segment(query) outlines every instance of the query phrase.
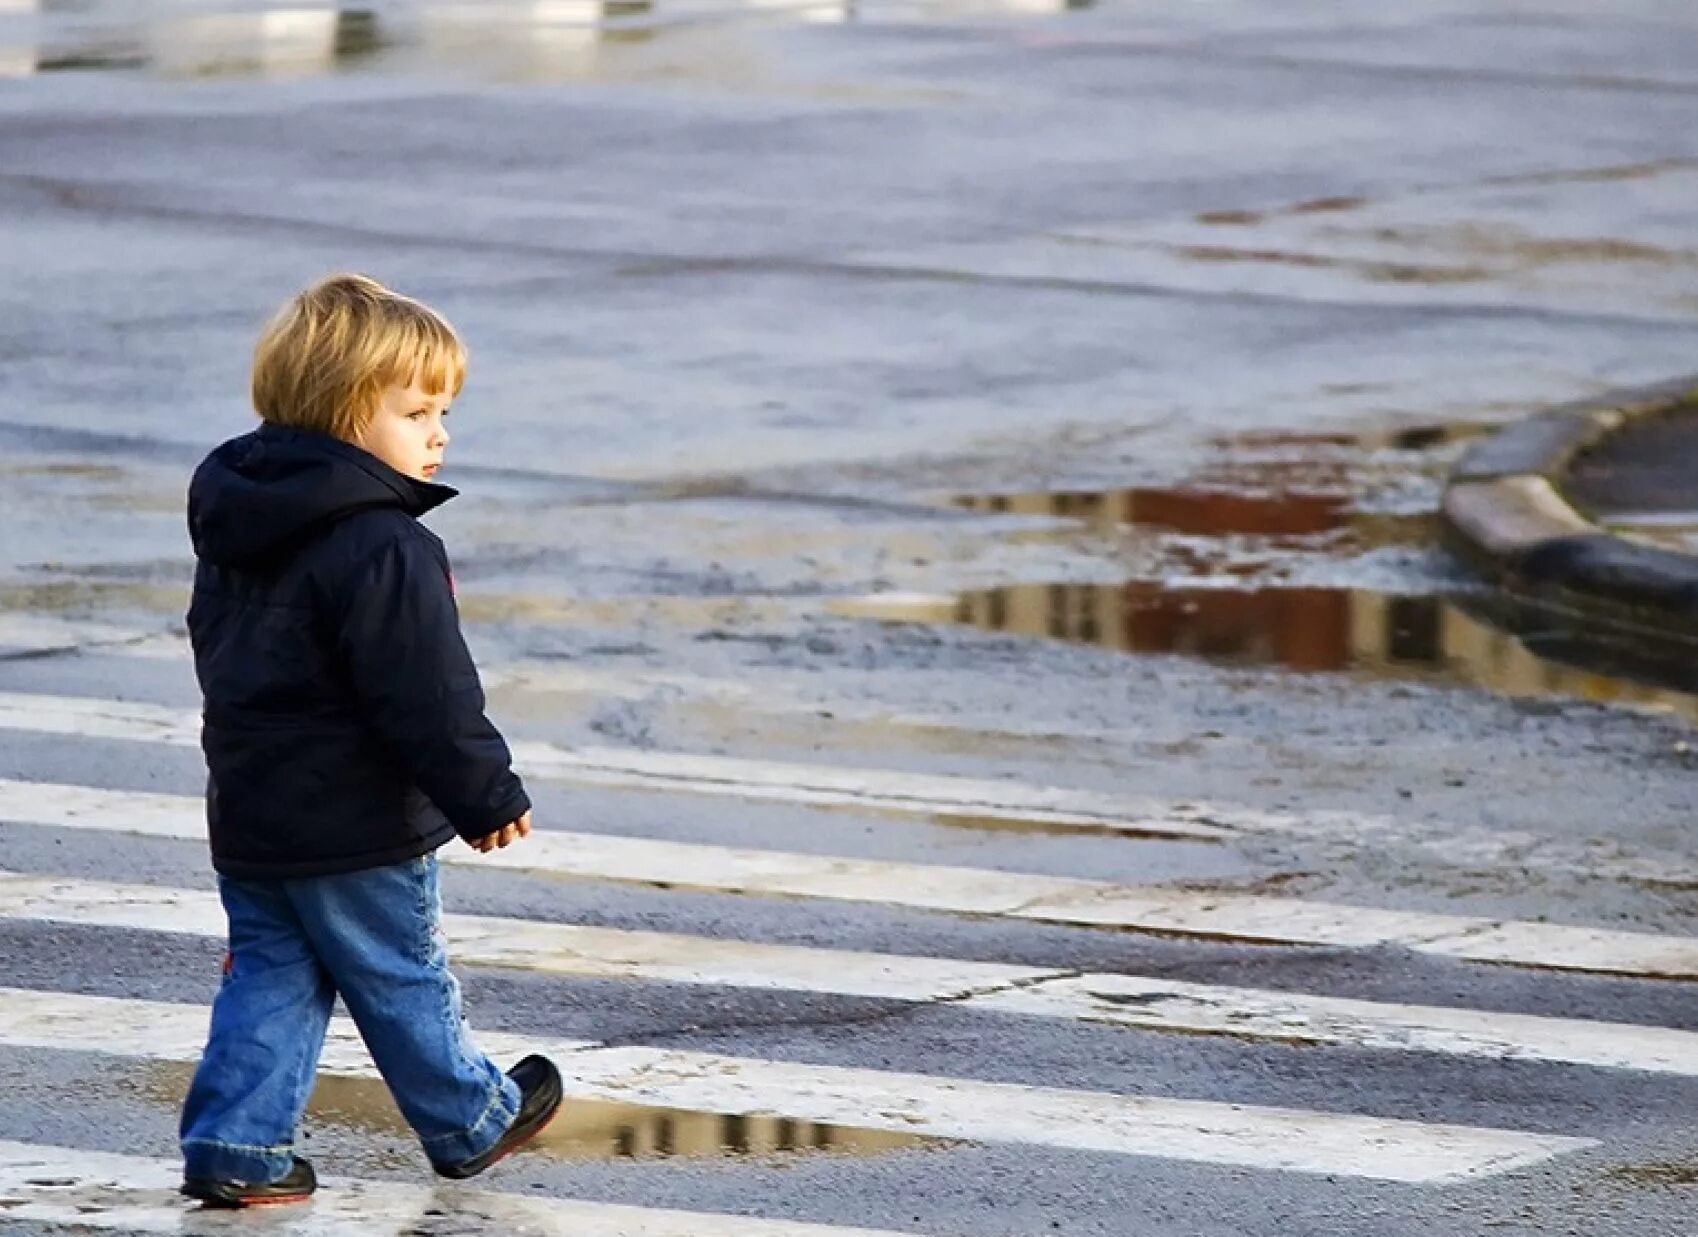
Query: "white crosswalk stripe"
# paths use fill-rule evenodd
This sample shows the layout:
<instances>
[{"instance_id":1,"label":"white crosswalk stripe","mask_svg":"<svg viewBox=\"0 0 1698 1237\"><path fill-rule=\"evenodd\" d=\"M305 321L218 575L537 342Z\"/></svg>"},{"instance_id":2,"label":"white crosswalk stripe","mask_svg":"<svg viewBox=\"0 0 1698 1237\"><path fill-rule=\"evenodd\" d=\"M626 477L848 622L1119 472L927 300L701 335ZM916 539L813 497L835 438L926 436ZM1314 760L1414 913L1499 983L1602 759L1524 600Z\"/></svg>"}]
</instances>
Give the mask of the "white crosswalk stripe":
<instances>
[{"instance_id":1,"label":"white crosswalk stripe","mask_svg":"<svg viewBox=\"0 0 1698 1237\"><path fill-rule=\"evenodd\" d=\"M819 806L926 815L948 814L1199 840L1219 840L1229 832L1196 819L1151 819L1148 803L1062 789L942 776L603 748L566 749L552 744L522 741L511 744L516 763L526 775L618 788L676 791ZM0 728L81 737L199 747L200 723L198 712L139 703L0 691Z\"/></svg>"},{"instance_id":2,"label":"white crosswalk stripe","mask_svg":"<svg viewBox=\"0 0 1698 1237\"><path fill-rule=\"evenodd\" d=\"M784 946L449 913L442 918L457 964L525 969L560 975L802 991L909 1001L958 1001L980 993L1072 974L1053 969ZM216 895L206 892L0 873L0 918L91 925L215 937L223 937L226 922Z\"/></svg>"},{"instance_id":3,"label":"white crosswalk stripe","mask_svg":"<svg viewBox=\"0 0 1698 1237\"><path fill-rule=\"evenodd\" d=\"M144 644L177 660L185 660L190 656L186 639L166 634L150 633L99 622L76 621L41 615L7 613L0 615L0 653L29 655L61 652L79 649L115 651Z\"/></svg>"},{"instance_id":4,"label":"white crosswalk stripe","mask_svg":"<svg viewBox=\"0 0 1698 1237\"><path fill-rule=\"evenodd\" d=\"M1012 965L753 943L449 913L442 920L457 964L525 969L556 975L793 991L952 1005L958 1008L1116 1025L1140 1029L1512 1060L1533 1060L1698 1077L1698 1033L1656 1027L1312 996L1305 994L1198 984L1115 973L1085 974ZM215 895L195 891L0 873L0 918L222 937L226 923Z\"/></svg>"},{"instance_id":5,"label":"white crosswalk stripe","mask_svg":"<svg viewBox=\"0 0 1698 1237\"><path fill-rule=\"evenodd\" d=\"M1269 835L1394 848L1422 862L1477 871L1505 865L1563 876L1683 886L1698 884L1698 868L1555 842L1524 831L1448 827L1412 836L1405 820L1359 811L1274 811L1205 799L1160 799L871 769L605 748L563 748L553 743L519 743L513 748L527 775L591 786L924 816L953 823L1021 825L1192 842L1221 842L1245 835ZM199 716L187 709L25 692L0 692L0 729L191 747L199 743ZM486 683L631 696L660 687L721 697L743 686L731 682L661 674L616 675L549 663L519 663L484 671ZM0 617L0 644L47 650L83 647L131 657L188 658L183 636L134 633L105 626L24 621L7 637L7 621Z\"/></svg>"},{"instance_id":6,"label":"white crosswalk stripe","mask_svg":"<svg viewBox=\"0 0 1698 1237\"><path fill-rule=\"evenodd\" d=\"M1448 824L1414 833L1404 819L1368 812L1335 810L1273 811L1213 800L1090 795L1038 787L1039 803L1011 784L894 775L878 771L595 749L571 753L568 767L560 768L559 747L534 744L535 775L624 788L728 796L931 816L959 824L1015 823L1070 830L1217 842L1237 835L1289 836L1395 849L1423 863L1478 871L1504 867L1584 878L1679 886L1698 885L1698 869L1656 857L1620 853L1617 843L1564 843L1523 830ZM647 670L620 673L555 662L515 662L482 669L486 687L637 699L657 691L735 704L739 709L815 714L818 706L807 700L776 701L769 686L758 693L740 681ZM0 615L0 646L29 651L85 650L137 658L189 660L189 646L183 636L34 617ZM947 719L837 706L837 715L955 729ZM58 726L53 720L24 721L0 703L0 727ZM128 706L144 731L158 715L147 706ZM1024 733L1006 719L999 719L997 733ZM966 807L960 800L969 794L991 802ZM1063 796L1073 810L1057 810L1056 796ZM55 698L17 696L18 703ZM1101 733L1080 737L1132 737Z\"/></svg>"},{"instance_id":7,"label":"white crosswalk stripe","mask_svg":"<svg viewBox=\"0 0 1698 1237\"><path fill-rule=\"evenodd\" d=\"M726 1112L761 1112L802 1120L985 1143L1008 1143L1420 1184L1452 1183L1511 1171L1596 1144L1588 1139L1310 1111L1015 1085L679 1051L480 1033L484 1047L499 1057L544 1052L561 1062L568 1097ZM91 1052L146 1060L191 1062L199 1058L209 1014L206 1008L157 1002L0 988L0 1046ZM373 1078L377 1076L351 1023L335 1019L320 1073Z\"/></svg>"},{"instance_id":8,"label":"white crosswalk stripe","mask_svg":"<svg viewBox=\"0 0 1698 1237\"><path fill-rule=\"evenodd\" d=\"M205 1235L262 1230L271 1237L392 1237L396 1234L447 1230L431 1226L449 1216L459 1237L510 1237L515 1233L558 1234L562 1237L903 1237L892 1231L542 1198L443 1185L427 1187L340 1178L321 1179L321 1189L310 1207L285 1209L264 1215L201 1210L176 1194L182 1168L178 1162L19 1142L0 1142L0 1223L62 1224L80 1231Z\"/></svg>"},{"instance_id":9,"label":"white crosswalk stripe","mask_svg":"<svg viewBox=\"0 0 1698 1237\"><path fill-rule=\"evenodd\" d=\"M1698 940L1587 927L1342 905L1270 897L1121 885L1099 880L754 850L557 830L539 830L523 846L481 855L453 846L441 852L445 860L577 879L898 906L910 909L1254 942L1354 948L1393 947L1453 958L1533 967L1671 978L1698 978ZM101 791L79 786L0 780L0 821L193 840L204 839L204 808L194 797Z\"/></svg>"}]
</instances>

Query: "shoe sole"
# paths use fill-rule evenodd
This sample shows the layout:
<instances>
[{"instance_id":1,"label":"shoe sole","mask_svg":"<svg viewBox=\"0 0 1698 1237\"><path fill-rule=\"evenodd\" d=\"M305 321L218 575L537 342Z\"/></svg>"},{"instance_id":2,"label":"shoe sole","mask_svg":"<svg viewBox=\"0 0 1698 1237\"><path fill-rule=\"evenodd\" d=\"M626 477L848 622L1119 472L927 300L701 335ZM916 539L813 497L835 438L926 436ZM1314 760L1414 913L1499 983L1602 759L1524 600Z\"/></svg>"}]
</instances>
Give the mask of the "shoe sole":
<instances>
[{"instance_id":1,"label":"shoe sole","mask_svg":"<svg viewBox=\"0 0 1698 1237\"><path fill-rule=\"evenodd\" d=\"M260 1197L247 1197L219 1194L214 1192L194 1193L183 1191L186 1197L197 1200L209 1208L234 1210L252 1207L277 1206L309 1202L313 1194L305 1193Z\"/></svg>"},{"instance_id":2,"label":"shoe sole","mask_svg":"<svg viewBox=\"0 0 1698 1237\"><path fill-rule=\"evenodd\" d=\"M473 1173L446 1172L439 1168L435 1171L440 1175L451 1180L468 1180L481 1175L517 1151L530 1144L550 1126L564 1107L565 1098L563 1093L546 1115L534 1128L502 1150Z\"/></svg>"}]
</instances>

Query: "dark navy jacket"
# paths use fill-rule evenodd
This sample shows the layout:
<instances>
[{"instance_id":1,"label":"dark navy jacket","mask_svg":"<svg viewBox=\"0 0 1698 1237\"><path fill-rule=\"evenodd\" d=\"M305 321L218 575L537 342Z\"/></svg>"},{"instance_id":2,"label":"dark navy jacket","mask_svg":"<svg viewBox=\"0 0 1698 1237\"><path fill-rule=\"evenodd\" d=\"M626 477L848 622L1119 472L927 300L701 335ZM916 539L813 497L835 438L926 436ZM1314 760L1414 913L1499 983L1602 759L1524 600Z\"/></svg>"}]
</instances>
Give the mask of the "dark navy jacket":
<instances>
[{"instance_id":1,"label":"dark navy jacket","mask_svg":"<svg viewBox=\"0 0 1698 1237\"><path fill-rule=\"evenodd\" d=\"M324 435L268 425L219 446L199 467L190 486L188 519L198 563L188 623L204 705L203 745L210 772L208 812L214 867L236 878L302 877L357 870L416 858L455 837L478 838L512 822L530 807L504 740L484 715L484 695L461 634L445 548L416 518L456 495L452 488L408 479L363 450Z\"/></svg>"}]
</instances>

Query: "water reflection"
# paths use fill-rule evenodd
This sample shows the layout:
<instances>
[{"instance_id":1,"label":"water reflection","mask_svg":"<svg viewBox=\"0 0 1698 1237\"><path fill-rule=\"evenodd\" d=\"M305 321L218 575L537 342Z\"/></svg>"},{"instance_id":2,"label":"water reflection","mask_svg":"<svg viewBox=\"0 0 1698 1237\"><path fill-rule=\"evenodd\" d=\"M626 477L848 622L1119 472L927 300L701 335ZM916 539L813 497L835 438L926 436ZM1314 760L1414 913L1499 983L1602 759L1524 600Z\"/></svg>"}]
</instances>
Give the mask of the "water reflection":
<instances>
[{"instance_id":1,"label":"water reflection","mask_svg":"<svg viewBox=\"0 0 1698 1237\"><path fill-rule=\"evenodd\" d=\"M1376 434L1258 434L1218 440L1221 455L1183 484L1098 491L1040 491L959 496L951 501L959 508L987 513L1066 518L1101 531L1124 526L1195 537L1260 539L1275 547L1333 539L1361 548L1425 543L1435 523L1429 510L1412 514L1364 510L1363 496L1381 489L1406 496L1411 478L1441 469L1439 457L1419 458L1425 452L1478 437L1479 426L1446 424L1413 427Z\"/></svg>"},{"instance_id":2,"label":"water reflection","mask_svg":"<svg viewBox=\"0 0 1698 1237\"><path fill-rule=\"evenodd\" d=\"M36 71L36 52L28 46L14 46L0 41L0 79L30 75ZM39 11L39 0L0 0L0 20L15 15L29 15Z\"/></svg>"},{"instance_id":3,"label":"water reflection","mask_svg":"<svg viewBox=\"0 0 1698 1237\"><path fill-rule=\"evenodd\" d=\"M216 13L181 16L134 25L89 24L31 45L0 45L0 75L13 76L85 71L149 70L163 75L185 77L244 76L286 76L318 73L350 64L379 50L383 43L377 14L366 9L280 8L254 13ZM0 6L0 13L20 10L15 0L10 11Z\"/></svg>"},{"instance_id":4,"label":"water reflection","mask_svg":"<svg viewBox=\"0 0 1698 1237\"><path fill-rule=\"evenodd\" d=\"M1223 664L1278 667L1301 672L1349 671L1384 677L1460 682L1509 696L1552 695L1640 705L1698 720L1698 662L1688 649L1638 638L1613 644L1565 625L1560 616L1483 597L1449 597L1330 587L1243 587L1237 577L1217 570L1179 581L1142 579L1114 585L1036 583L972 592L951 599L922 595L867 598L845 610L873 617L916 622L956 621L992 631L1089 643L1132 653L1180 654ZM1432 516L1367 515L1353 510L1353 497L1343 482L1291 489L1135 488L1104 492L1045 492L965 497L957 505L979 511L1070 518L1096 527L1133 526L1198 538L1243 538L1325 554L1397 544L1417 547L1430 539ZM1472 434L1466 426L1400 431L1382 440L1342 437L1337 444L1419 450ZM1314 471L1317 441L1304 436L1296 466ZM1265 445L1294 446L1280 437Z\"/></svg>"},{"instance_id":5,"label":"water reflection","mask_svg":"<svg viewBox=\"0 0 1698 1237\"><path fill-rule=\"evenodd\" d=\"M1175 588L1149 580L1110 586L1060 584L1015 586L965 594L956 599L953 619L987 630L1078 641L1133 653L1181 654L1227 665L1274 666L1301 672L1354 671L1377 677L1459 682L1509 696L1567 696L1593 701L1643 705L1698 720L1689 655L1647 656L1643 646L1618 648L1570 635L1546 616L1500 609L1487 618L1484 600L1326 588Z\"/></svg>"},{"instance_id":6,"label":"water reflection","mask_svg":"<svg viewBox=\"0 0 1698 1237\"><path fill-rule=\"evenodd\" d=\"M1041 515L1077 519L1094 525L1137 524L1190 533L1229 534L1308 535L1340 527L1347 499L1333 495L1281 495L1275 500L1254 495L1199 489L1132 489L1110 492L1050 492L964 497L957 500L957 506L986 513Z\"/></svg>"},{"instance_id":7,"label":"water reflection","mask_svg":"<svg viewBox=\"0 0 1698 1237\"><path fill-rule=\"evenodd\" d=\"M362 55L370 52L377 33L374 14L318 9L280 9L253 14L212 14L182 18L151 28L141 41L141 63L165 75L206 77L240 75L281 76L314 72L334 62L340 54Z\"/></svg>"},{"instance_id":8,"label":"water reflection","mask_svg":"<svg viewBox=\"0 0 1698 1237\"><path fill-rule=\"evenodd\" d=\"M391 68L489 68L505 76L572 76L586 71L601 45L651 38L653 29L630 26L653 15L651 0L540 0L536 3L473 8L457 5L382 16L366 8L276 8L259 12L198 14L113 27L48 41L37 48L0 48L0 71L9 75L96 70L143 70L169 77L300 77L355 70L382 57Z\"/></svg>"},{"instance_id":9,"label":"water reflection","mask_svg":"<svg viewBox=\"0 0 1698 1237\"><path fill-rule=\"evenodd\" d=\"M0 78L73 71L145 71L171 77L296 77L348 71L380 60L384 68L417 71L466 71L510 79L560 79L593 74L600 55L612 46L649 41L663 29L755 19L837 23L854 20L869 9L868 0L535 0L508 0L492 3L427 3L414 8L283 6L253 11L159 16L143 6L97 0L73 6L41 0L0 0L0 15L46 16L75 9L78 25L12 42L0 26ZM883 0L872 7L949 12L964 8L1028 15L1057 13L1087 6L1091 0Z\"/></svg>"},{"instance_id":10,"label":"water reflection","mask_svg":"<svg viewBox=\"0 0 1698 1237\"><path fill-rule=\"evenodd\" d=\"M805 1154L871 1155L922 1145L938 1145L944 1140L911 1134L814 1122L761 1114L719 1113L571 1098L531 1146L558 1158L573 1160L704 1158ZM321 1074L315 1086L309 1111L318 1119L369 1130L403 1134L407 1129L383 1083L375 1079ZM191 1066L162 1062L154 1067L140 1089L151 1098L175 1106L188 1083Z\"/></svg>"}]
</instances>

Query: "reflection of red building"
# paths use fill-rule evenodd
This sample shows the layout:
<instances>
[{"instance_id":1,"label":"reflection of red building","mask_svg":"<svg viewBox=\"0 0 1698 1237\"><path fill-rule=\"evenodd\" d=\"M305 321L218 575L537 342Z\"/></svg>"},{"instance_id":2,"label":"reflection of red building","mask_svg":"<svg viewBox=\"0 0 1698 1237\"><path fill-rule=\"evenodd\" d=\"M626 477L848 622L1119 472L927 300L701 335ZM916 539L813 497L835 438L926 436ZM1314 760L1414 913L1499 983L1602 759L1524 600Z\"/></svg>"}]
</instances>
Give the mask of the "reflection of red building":
<instances>
[{"instance_id":1,"label":"reflection of red building","mask_svg":"<svg viewBox=\"0 0 1698 1237\"><path fill-rule=\"evenodd\" d=\"M1226 589L1167 589L1152 580L1117 585L1023 585L962 595L954 605L954 619L998 632L1075 640L1133 652L1185 655L1216 662L1280 666L1301 671L1365 670L1382 675L1424 677L1437 671L1507 696L1563 695L1600 702L1636 702L1698 722L1698 695L1655 687L1539 658L1513 635L1489 626L1436 595L1401 596L1316 588Z\"/></svg>"},{"instance_id":2,"label":"reflection of red building","mask_svg":"<svg viewBox=\"0 0 1698 1237\"><path fill-rule=\"evenodd\" d=\"M1353 660L1350 593L1341 590L1294 588L1248 592L1222 589L1171 591L1154 582L1138 581L1123 586L1125 647L1135 651L1187 653L1205 658L1274 663L1301 670L1334 670L1346 668Z\"/></svg>"},{"instance_id":3,"label":"reflection of red building","mask_svg":"<svg viewBox=\"0 0 1698 1237\"><path fill-rule=\"evenodd\" d=\"M1335 493L1259 493L1194 487L1190 488L1135 488L1104 493L1058 492L965 499L959 504L973 510L1062 517L1101 523L1140 525L1189 535L1290 537L1315 535L1345 527L1349 522L1347 496Z\"/></svg>"},{"instance_id":4,"label":"reflection of red building","mask_svg":"<svg viewBox=\"0 0 1698 1237\"><path fill-rule=\"evenodd\" d=\"M1216 661L1282 666L1301 671L1329 671L1364 666L1426 671L1446 666L1459 617L1438 596L1390 596L1325 588L1213 589L1171 589L1156 581L1135 581L1119 586L1071 585L1024 585L963 595L956 604L954 619L992 630L1073 640L1136 652L1183 654Z\"/></svg>"},{"instance_id":5,"label":"reflection of red building","mask_svg":"<svg viewBox=\"0 0 1698 1237\"><path fill-rule=\"evenodd\" d=\"M1257 495L1220 491L1176 489L1136 489L1125 492L1124 520L1196 535L1308 536L1334 530L1346 524L1346 498L1322 494Z\"/></svg>"},{"instance_id":6,"label":"reflection of red building","mask_svg":"<svg viewBox=\"0 0 1698 1237\"><path fill-rule=\"evenodd\" d=\"M1400 597L1325 588L1178 588L1145 579L1118 586L1022 585L963 596L956 605L956 620L995 630L1070 639L1138 652L1184 654L1212 660L1283 666L1300 671L1336 671L1359 665L1431 670L1446 664L1448 609L1435 597ZM1100 525L1133 525L1199 537L1306 538L1349 528L1361 541L1375 541L1375 518L1352 514L1348 494L1318 481L1312 490L1264 492L1207 487L1136 488L1107 492L1047 492L963 499L960 504L976 510L1070 518Z\"/></svg>"},{"instance_id":7,"label":"reflection of red building","mask_svg":"<svg viewBox=\"0 0 1698 1237\"><path fill-rule=\"evenodd\" d=\"M1167 588L1146 580L1114 589L1060 585L995 590L966 602L961 618L993 629L1034 632L1145 652L1179 652L1205 657L1281 664L1300 670L1334 670L1353 664L1354 656L1350 594L1335 589L1232 590ZM1046 515L1163 529L1188 536L1290 538L1320 535L1349 526L1348 497L1338 493L1262 493L1203 488L1134 488L1106 493L1043 493L968 500L965 505L1003 512Z\"/></svg>"},{"instance_id":8,"label":"reflection of red building","mask_svg":"<svg viewBox=\"0 0 1698 1237\"><path fill-rule=\"evenodd\" d=\"M1356 667L1399 676L1442 671L1509 696L1562 694L1598 701L1636 701L1698 720L1698 696L1647 687L1538 658L1513 636L1486 625L1434 595L1401 596L1320 588L1176 588L1147 579L1119 585L1032 584L964 594L941 612L913 619L931 622L945 616L989 630L1086 642L1128 651L1187 655L1209 660L1280 666L1303 671L1333 671ZM1359 544L1408 543L1416 524L1407 516L1365 516L1350 513L1349 500L1317 476L1311 493L1184 488L1014 494L961 499L958 504L972 510L1074 519L1098 525L1136 525L1196 536L1306 537L1348 528ZM1379 444L1341 438L1338 443L1420 450L1474 431L1420 428L1397 432Z\"/></svg>"}]
</instances>

